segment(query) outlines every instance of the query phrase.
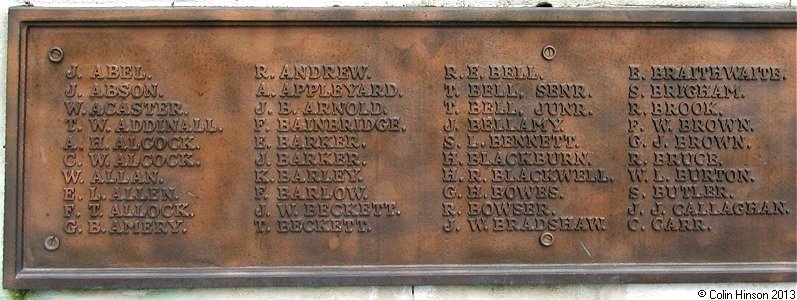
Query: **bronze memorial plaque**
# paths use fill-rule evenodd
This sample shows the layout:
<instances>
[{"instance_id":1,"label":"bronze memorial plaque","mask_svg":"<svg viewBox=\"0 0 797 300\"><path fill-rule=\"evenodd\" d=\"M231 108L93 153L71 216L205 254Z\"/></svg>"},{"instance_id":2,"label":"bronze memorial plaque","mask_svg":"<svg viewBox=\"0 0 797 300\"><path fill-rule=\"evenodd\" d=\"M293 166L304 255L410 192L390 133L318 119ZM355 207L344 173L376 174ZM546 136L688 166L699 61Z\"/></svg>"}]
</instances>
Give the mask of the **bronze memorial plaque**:
<instances>
[{"instance_id":1,"label":"bronze memorial plaque","mask_svg":"<svg viewBox=\"0 0 797 300\"><path fill-rule=\"evenodd\" d=\"M610 9L443 9L435 8L225 9L74 9L12 8L9 19L4 286L17 289L295 285L357 285L797 281L797 49L797 14L792 10Z\"/></svg>"}]
</instances>

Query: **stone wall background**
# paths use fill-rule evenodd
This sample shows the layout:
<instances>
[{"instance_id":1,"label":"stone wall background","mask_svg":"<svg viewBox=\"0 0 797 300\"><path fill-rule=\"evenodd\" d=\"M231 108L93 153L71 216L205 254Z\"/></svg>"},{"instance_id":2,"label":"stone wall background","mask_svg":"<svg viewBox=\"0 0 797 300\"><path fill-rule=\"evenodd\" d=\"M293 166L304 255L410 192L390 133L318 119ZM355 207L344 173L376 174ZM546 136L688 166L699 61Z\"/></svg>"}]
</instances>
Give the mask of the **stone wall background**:
<instances>
[{"instance_id":1,"label":"stone wall background","mask_svg":"<svg viewBox=\"0 0 797 300\"><path fill-rule=\"evenodd\" d=\"M78 290L56 290L24 292L2 289L0 299L138 299L142 298L175 299L354 299L360 300L383 299L595 299L679 299L710 299L709 295L702 298L697 295L699 291L733 291L743 289L749 292L769 292L774 289L797 289L797 283L791 283L655 284L502 286L409 286L387 287L303 287L195 289L123 290L82 291ZM0 48L0 139L5 146L6 110L6 79L7 11L10 6L30 5L41 7L144 7L148 6L167 7L217 6L234 7L321 7L344 6L385 6L412 7L425 6L448 7L532 7L543 1L558 7L697 7L728 8L737 7L788 8L797 10L795 0L264 0L60 0L0 0L0 40L3 44ZM0 185L5 181L5 169L0 167ZM2 206L5 201L0 201L0 219L4 215ZM0 150L0 161L5 161L5 152ZM0 198L4 199L4 189L0 188Z\"/></svg>"}]
</instances>

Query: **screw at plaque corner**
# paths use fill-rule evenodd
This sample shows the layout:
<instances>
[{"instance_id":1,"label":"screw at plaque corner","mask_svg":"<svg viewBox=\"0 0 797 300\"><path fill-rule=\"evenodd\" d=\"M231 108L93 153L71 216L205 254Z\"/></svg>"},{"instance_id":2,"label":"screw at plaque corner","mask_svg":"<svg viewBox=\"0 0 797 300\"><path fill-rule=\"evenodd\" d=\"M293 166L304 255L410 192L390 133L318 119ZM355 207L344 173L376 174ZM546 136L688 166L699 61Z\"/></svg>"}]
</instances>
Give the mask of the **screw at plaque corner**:
<instances>
[{"instance_id":1,"label":"screw at plaque corner","mask_svg":"<svg viewBox=\"0 0 797 300\"><path fill-rule=\"evenodd\" d=\"M48 236L44 242L44 248L50 251L53 251L58 249L60 245L60 241L57 237L53 236Z\"/></svg>"},{"instance_id":2,"label":"screw at plaque corner","mask_svg":"<svg viewBox=\"0 0 797 300\"><path fill-rule=\"evenodd\" d=\"M50 49L48 53L48 57L51 62L58 63L62 61L64 54L62 50L58 47L54 47Z\"/></svg>"},{"instance_id":3,"label":"screw at plaque corner","mask_svg":"<svg viewBox=\"0 0 797 300\"><path fill-rule=\"evenodd\" d=\"M542 50L542 56L547 60L551 60L555 58L556 54L556 49L551 45L546 45Z\"/></svg>"},{"instance_id":4,"label":"screw at plaque corner","mask_svg":"<svg viewBox=\"0 0 797 300\"><path fill-rule=\"evenodd\" d=\"M543 246L547 247L552 245L554 241L554 237L552 233L548 232L544 232L540 237L540 242Z\"/></svg>"}]
</instances>

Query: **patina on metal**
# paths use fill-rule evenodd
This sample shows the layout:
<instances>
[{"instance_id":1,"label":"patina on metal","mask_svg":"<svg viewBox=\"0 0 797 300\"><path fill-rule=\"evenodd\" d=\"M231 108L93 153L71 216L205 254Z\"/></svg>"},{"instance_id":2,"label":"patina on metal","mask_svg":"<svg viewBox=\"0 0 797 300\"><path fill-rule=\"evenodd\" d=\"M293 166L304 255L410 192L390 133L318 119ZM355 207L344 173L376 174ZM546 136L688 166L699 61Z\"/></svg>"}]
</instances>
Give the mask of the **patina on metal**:
<instances>
[{"instance_id":1,"label":"patina on metal","mask_svg":"<svg viewBox=\"0 0 797 300\"><path fill-rule=\"evenodd\" d=\"M796 97L795 13L787 10L617 9L389 9L76 9L12 8L9 21L4 285L14 289L300 285L482 284L773 281L797 281Z\"/></svg>"}]
</instances>

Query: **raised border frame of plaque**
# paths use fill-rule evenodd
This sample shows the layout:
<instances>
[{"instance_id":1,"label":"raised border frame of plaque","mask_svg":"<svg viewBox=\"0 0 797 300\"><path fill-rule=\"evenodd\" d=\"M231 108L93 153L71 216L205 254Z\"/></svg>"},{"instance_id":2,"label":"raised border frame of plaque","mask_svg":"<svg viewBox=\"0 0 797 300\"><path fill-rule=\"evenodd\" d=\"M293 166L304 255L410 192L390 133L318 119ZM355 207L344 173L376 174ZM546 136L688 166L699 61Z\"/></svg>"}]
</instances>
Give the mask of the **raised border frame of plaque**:
<instances>
[{"instance_id":1,"label":"raised border frame of plaque","mask_svg":"<svg viewBox=\"0 0 797 300\"><path fill-rule=\"evenodd\" d=\"M7 96L7 125L5 206L4 283L6 288L19 289L208 287L234 286L361 285L512 284L690 282L797 281L797 262L661 264L541 264L455 265L396 265L260 267L234 268L88 268L31 269L23 266L22 232L23 174L22 156L25 124L21 119L25 112L20 104L24 102L26 31L32 26L106 26L177 24L227 25L253 23L270 25L301 24L323 25L340 24L359 26L473 26L510 25L514 26L711 27L736 28L763 27L797 28L797 15L793 10L771 9L564 9L542 8L499 9L411 8L246 9L174 8L100 9L62 9L17 7L10 10L9 25Z\"/></svg>"}]
</instances>

